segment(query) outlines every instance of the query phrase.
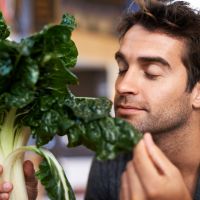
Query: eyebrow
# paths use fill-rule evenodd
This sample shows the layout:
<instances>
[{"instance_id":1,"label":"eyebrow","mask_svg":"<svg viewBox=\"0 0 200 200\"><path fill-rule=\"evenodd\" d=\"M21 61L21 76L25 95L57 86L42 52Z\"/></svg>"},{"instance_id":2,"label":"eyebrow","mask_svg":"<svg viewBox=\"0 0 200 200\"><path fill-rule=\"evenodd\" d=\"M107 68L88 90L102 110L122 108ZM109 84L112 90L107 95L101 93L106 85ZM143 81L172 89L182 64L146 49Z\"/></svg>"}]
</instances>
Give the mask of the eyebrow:
<instances>
[{"instance_id":1,"label":"eyebrow","mask_svg":"<svg viewBox=\"0 0 200 200\"><path fill-rule=\"evenodd\" d=\"M170 65L166 60L161 57L157 56L153 57L155 56L145 56L143 57L144 56L138 58L138 62L143 63L159 63L163 66L168 67L166 68L171 69L171 66ZM126 59L123 53L119 51L118 50L115 54L115 59L117 60L121 60L127 63Z\"/></svg>"},{"instance_id":2,"label":"eyebrow","mask_svg":"<svg viewBox=\"0 0 200 200\"><path fill-rule=\"evenodd\" d=\"M151 57L139 57L138 60L140 63L158 63L162 65L163 66L168 67L166 68L171 69L171 67L169 63L164 59L161 57L153 57L149 56Z\"/></svg>"}]
</instances>

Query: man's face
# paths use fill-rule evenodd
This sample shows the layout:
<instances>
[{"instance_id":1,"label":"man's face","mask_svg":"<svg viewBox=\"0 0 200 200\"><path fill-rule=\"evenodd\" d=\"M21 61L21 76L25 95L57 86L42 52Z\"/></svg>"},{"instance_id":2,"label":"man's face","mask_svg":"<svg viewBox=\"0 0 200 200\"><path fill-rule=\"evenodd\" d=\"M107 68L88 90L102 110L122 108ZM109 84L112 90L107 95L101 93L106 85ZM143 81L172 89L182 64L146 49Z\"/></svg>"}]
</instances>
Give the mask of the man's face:
<instances>
[{"instance_id":1,"label":"man's face","mask_svg":"<svg viewBox=\"0 0 200 200\"><path fill-rule=\"evenodd\" d=\"M187 74L186 69L182 62L181 58L183 57L185 45L183 41L179 39L173 38L161 32L150 32L139 25L135 25L124 36L120 43L120 49L116 54L116 58L119 68L119 73L115 87L115 99L114 103L116 116L123 118L131 123L142 132L160 133L172 131L185 126L189 121L192 111L192 107L190 94L186 92L187 78Z\"/></svg>"}]
</instances>

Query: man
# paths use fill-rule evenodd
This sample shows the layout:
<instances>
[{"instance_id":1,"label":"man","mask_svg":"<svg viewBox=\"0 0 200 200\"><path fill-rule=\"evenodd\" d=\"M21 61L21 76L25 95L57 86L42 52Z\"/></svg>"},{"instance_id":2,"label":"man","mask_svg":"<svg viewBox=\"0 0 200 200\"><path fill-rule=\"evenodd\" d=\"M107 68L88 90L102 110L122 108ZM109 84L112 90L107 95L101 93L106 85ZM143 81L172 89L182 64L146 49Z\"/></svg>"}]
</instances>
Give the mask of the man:
<instances>
[{"instance_id":1,"label":"man","mask_svg":"<svg viewBox=\"0 0 200 200\"><path fill-rule=\"evenodd\" d=\"M120 48L116 55L116 59L119 69L119 74L116 81L115 92L115 110L116 116L127 120L142 132L147 133L134 150L133 155L121 155L113 161L102 162L95 160L92 165L85 200L183 200L200 199L200 182L198 186L200 155L200 60L200 14L192 9L185 2L157 3L154 2L141 6L141 9L135 13L130 13L123 18L120 28Z\"/></svg>"}]
</instances>

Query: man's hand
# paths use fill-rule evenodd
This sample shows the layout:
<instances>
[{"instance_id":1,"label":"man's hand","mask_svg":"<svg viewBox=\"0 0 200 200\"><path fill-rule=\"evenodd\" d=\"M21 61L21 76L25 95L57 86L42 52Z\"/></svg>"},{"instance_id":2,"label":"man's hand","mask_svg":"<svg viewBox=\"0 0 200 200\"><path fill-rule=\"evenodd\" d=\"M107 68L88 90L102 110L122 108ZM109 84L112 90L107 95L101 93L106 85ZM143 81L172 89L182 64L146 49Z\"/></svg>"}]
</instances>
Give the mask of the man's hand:
<instances>
[{"instance_id":1,"label":"man's hand","mask_svg":"<svg viewBox=\"0 0 200 200\"><path fill-rule=\"evenodd\" d=\"M192 200L188 190L185 184L182 176L178 169L173 165L158 147L154 143L150 134L145 134L144 139L139 142L139 144L135 147L133 160L129 161L127 165L126 169L122 176L121 181L120 200Z\"/></svg>"},{"instance_id":2,"label":"man's hand","mask_svg":"<svg viewBox=\"0 0 200 200\"><path fill-rule=\"evenodd\" d=\"M28 194L28 200L35 200L37 196L37 186L38 182L34 175L35 173L35 171L32 162L27 160L27 161L24 162L23 166L25 178L26 186ZM0 200L9 200L10 194L13 188L13 186L12 184L8 182L4 182L4 183L0 185ZM0 176L3 172L3 169L1 165L0 168Z\"/></svg>"}]
</instances>

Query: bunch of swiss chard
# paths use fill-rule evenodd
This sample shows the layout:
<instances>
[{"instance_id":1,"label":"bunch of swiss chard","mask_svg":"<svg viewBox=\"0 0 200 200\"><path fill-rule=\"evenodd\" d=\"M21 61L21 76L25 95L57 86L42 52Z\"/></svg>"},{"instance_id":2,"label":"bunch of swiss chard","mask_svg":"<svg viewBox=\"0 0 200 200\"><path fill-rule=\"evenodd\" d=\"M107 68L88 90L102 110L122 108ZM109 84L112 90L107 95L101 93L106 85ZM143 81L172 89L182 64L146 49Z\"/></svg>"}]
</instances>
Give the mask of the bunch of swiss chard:
<instances>
[{"instance_id":1,"label":"bunch of swiss chard","mask_svg":"<svg viewBox=\"0 0 200 200\"><path fill-rule=\"evenodd\" d=\"M62 168L52 154L41 147L53 139L55 135L63 136L66 135L68 140L68 147L74 147L79 145L83 145L96 152L97 159L113 159L118 153L130 151L134 145L138 142L141 136L133 127L121 119L110 117L111 103L107 98L99 98L77 97L72 94L69 88L70 85L79 83L77 77L72 73L71 69L75 66L78 53L75 45L71 38L71 34L76 25L74 17L67 14L63 16L61 23L58 25L47 25L38 33L22 40L18 43L6 39L9 35L9 30L1 14L0 17L0 162L4 167L4 172L1 180L11 181L14 185L14 189L11 195L11 199L27 200L28 198L25 185L22 166L25 151L33 151L44 158L39 167L39 171L35 174L44 186L50 199L63 200L71 200L75 199L73 192L66 177ZM36 138L36 146L26 146L28 140L30 136Z\"/></svg>"}]
</instances>

